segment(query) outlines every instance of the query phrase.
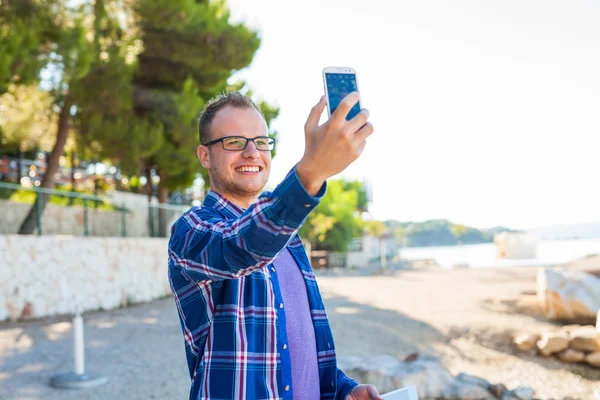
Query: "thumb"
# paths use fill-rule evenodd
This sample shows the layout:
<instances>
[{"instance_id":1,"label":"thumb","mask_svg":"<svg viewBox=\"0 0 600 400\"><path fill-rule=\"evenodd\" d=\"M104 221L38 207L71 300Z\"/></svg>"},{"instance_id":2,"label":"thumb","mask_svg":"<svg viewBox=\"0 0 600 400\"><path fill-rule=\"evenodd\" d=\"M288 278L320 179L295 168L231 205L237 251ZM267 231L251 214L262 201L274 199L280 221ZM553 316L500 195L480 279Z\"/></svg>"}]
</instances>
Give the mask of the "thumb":
<instances>
[{"instance_id":1,"label":"thumb","mask_svg":"<svg viewBox=\"0 0 600 400\"><path fill-rule=\"evenodd\" d=\"M313 130L317 127L319 121L322 113L326 104L325 100L325 96L322 96L319 102L312 108L308 118L305 124L305 129L308 133Z\"/></svg>"}]
</instances>

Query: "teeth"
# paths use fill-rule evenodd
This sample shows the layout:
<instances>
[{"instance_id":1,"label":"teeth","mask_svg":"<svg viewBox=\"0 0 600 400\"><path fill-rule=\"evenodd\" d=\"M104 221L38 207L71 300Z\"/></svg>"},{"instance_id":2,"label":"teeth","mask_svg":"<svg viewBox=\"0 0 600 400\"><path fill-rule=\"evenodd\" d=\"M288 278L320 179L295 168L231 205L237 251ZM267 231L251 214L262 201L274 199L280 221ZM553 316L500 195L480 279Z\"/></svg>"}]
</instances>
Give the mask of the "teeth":
<instances>
[{"instance_id":1,"label":"teeth","mask_svg":"<svg viewBox=\"0 0 600 400\"><path fill-rule=\"evenodd\" d=\"M259 172L259 167L255 166L256 167L241 167L237 169L237 171L242 172Z\"/></svg>"}]
</instances>

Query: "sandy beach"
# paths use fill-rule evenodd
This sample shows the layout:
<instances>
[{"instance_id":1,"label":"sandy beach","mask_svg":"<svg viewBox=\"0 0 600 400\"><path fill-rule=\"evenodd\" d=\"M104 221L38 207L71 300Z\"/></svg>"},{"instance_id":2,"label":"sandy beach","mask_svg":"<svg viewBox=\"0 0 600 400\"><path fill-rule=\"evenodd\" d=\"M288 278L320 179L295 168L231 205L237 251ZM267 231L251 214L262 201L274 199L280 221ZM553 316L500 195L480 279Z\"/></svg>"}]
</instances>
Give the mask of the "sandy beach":
<instances>
[{"instance_id":1,"label":"sandy beach","mask_svg":"<svg viewBox=\"0 0 600 400\"><path fill-rule=\"evenodd\" d=\"M594 391L600 388L600 370L581 364L567 365L556 360L518 352L510 342L514 332L556 329L561 325L545 321L535 310L535 279L538 268L528 267L497 269L447 269L414 265L412 269L391 270L385 275L363 272L361 276L348 276L352 271L340 273L316 272L334 334L339 357L359 355L392 355L402 360L411 353L440 357L442 363L453 375L462 372L481 377L492 383L502 383L510 389L520 386L534 387L536 399L594 399ZM107 375L109 383L101 387L82 391L62 391L48 387L48 379L58 373L72 371L72 336L68 316L16 323L0 322L0 399L43 400L100 399L187 399L189 384L179 323L172 298L166 298L148 303L106 312L89 313L85 316L87 369ZM585 270L600 269L600 257L585 259L571 267Z\"/></svg>"},{"instance_id":2,"label":"sandy beach","mask_svg":"<svg viewBox=\"0 0 600 400\"><path fill-rule=\"evenodd\" d=\"M593 399L595 390L600 389L600 370L581 364L566 364L553 359L519 352L511 343L512 334L520 332L540 332L544 330L556 330L563 325L546 321L538 311L535 293L537 267L518 267L498 269L447 269L436 267L424 267L394 272L385 276L368 276L342 277L320 276L318 280L326 302L329 317L333 327L339 355L356 355L383 354L392 355L402 360L411 353L441 357L443 363L453 375L462 372L481 377L492 383L503 383L509 388L528 385L536 390L535 397L542 399ZM569 268L591 271L600 269L600 257L594 257L570 264Z\"/></svg>"}]
</instances>

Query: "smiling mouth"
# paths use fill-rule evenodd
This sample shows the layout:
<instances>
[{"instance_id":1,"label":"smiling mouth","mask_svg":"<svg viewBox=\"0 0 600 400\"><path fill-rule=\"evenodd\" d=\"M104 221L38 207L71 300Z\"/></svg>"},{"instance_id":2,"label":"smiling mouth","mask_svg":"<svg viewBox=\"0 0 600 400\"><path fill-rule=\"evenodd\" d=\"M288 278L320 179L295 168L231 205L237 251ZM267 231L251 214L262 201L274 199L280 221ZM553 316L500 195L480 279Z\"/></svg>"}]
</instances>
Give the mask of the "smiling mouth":
<instances>
[{"instance_id":1,"label":"smiling mouth","mask_svg":"<svg viewBox=\"0 0 600 400\"><path fill-rule=\"evenodd\" d=\"M262 171L262 167L258 166L243 166L235 169L236 172L247 173L257 173L261 171Z\"/></svg>"}]
</instances>

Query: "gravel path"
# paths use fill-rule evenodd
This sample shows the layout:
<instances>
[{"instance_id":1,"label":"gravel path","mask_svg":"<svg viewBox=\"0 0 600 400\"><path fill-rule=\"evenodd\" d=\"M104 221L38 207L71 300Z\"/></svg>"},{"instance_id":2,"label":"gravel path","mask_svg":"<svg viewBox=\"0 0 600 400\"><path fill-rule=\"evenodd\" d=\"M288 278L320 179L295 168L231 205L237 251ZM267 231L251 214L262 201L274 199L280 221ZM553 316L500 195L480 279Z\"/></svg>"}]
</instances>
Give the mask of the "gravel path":
<instances>
[{"instance_id":1,"label":"gravel path","mask_svg":"<svg viewBox=\"0 0 600 400\"><path fill-rule=\"evenodd\" d=\"M454 374L464 372L482 377L493 383L503 383L509 387L530 386L536 388L536 399L593 399L593 391L599 389L600 370L582 365L565 365L554 360L517 353L510 344L511 333L517 331L535 331L557 328L527 310L533 296L524 294L535 292L535 268L445 270L437 268L397 271L386 276L329 276L319 273L318 280L333 328L339 355L390 354L402 359L412 352L441 356L445 365ZM105 399L187 399L189 382L179 324L172 299L168 298L147 304L106 312L85 314L86 364L88 371L99 372L109 378L109 383L97 388L81 390L59 390L49 387L47 383L54 374L73 371L72 350L72 336L69 318L54 318L21 323L0 323L0 399L38 400Z\"/></svg>"}]
</instances>

